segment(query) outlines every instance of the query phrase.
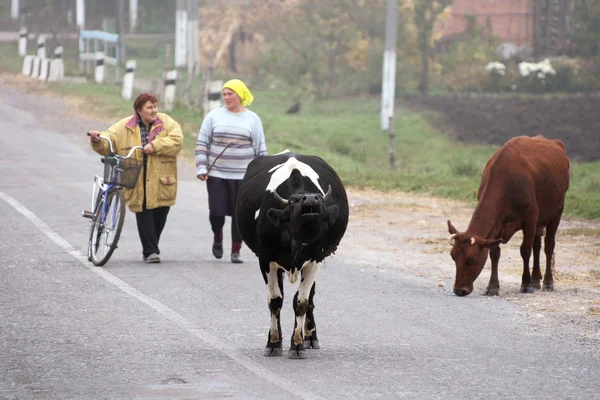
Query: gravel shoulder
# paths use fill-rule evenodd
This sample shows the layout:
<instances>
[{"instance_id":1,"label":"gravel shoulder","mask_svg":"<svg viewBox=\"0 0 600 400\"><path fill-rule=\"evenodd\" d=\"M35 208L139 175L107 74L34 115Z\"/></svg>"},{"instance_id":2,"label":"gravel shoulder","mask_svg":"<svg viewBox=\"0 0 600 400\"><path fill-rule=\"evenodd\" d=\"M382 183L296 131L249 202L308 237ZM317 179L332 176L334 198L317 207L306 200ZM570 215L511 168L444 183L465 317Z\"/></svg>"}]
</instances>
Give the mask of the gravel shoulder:
<instances>
[{"instance_id":1,"label":"gravel shoulder","mask_svg":"<svg viewBox=\"0 0 600 400\"><path fill-rule=\"evenodd\" d=\"M349 229L339 250L341 254L358 262L378 259L382 267L391 268L423 280L446 291L451 293L456 267L449 255L450 249L446 222L449 218L459 231L466 229L473 211L473 207L457 201L403 193L384 193L349 189L351 208ZM555 292L519 293L522 270L522 261L519 249L522 237L519 231L510 242L502 246L502 253L499 265L500 296L493 299L509 301L520 305L537 327L544 327L558 336L566 335L578 341L600 344L600 221L570 220L563 219L559 228L555 253ZM489 260L476 282L472 296L482 296L489 280L491 269Z\"/></svg>"}]
</instances>

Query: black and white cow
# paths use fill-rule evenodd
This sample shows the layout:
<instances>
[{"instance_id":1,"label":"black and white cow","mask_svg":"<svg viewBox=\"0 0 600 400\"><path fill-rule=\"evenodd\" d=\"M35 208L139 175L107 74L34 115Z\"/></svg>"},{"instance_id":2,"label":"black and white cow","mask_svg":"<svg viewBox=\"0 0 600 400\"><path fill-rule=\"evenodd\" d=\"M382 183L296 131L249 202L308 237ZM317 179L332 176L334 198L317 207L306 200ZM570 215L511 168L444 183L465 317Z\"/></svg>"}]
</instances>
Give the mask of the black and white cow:
<instances>
[{"instance_id":1,"label":"black and white cow","mask_svg":"<svg viewBox=\"0 0 600 400\"><path fill-rule=\"evenodd\" d=\"M293 301L295 321L288 358L305 358L305 348L319 349L315 320L313 316L316 273L321 262L335 251L346 230L349 214L348 201L344 186L337 174L324 160L318 157L285 152L275 155L258 157L249 164L239 192L236 211L238 227L244 241L259 259L260 268L268 290L268 304L271 314L271 324L264 356L282 356L282 337L280 314L283 302L283 278L284 272L291 283L295 283L300 274L301 280Z\"/></svg>"}]
</instances>

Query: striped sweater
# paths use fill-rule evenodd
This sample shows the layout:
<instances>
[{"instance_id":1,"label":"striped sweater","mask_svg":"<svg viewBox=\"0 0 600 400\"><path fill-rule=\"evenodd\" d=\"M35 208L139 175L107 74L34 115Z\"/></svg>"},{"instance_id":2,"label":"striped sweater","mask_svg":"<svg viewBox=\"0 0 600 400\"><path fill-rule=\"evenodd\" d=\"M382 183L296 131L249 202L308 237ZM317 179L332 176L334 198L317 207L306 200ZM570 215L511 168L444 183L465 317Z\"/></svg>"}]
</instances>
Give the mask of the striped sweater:
<instances>
[{"instance_id":1,"label":"striped sweater","mask_svg":"<svg viewBox=\"0 0 600 400\"><path fill-rule=\"evenodd\" d=\"M232 113L223 106L209 112L202 123L196 144L196 176L206 174L210 166L214 163L207 175L224 179L242 180L244 176L247 166L256 156L267 155L266 146L262 123L257 114L247 109L240 113Z\"/></svg>"}]
</instances>

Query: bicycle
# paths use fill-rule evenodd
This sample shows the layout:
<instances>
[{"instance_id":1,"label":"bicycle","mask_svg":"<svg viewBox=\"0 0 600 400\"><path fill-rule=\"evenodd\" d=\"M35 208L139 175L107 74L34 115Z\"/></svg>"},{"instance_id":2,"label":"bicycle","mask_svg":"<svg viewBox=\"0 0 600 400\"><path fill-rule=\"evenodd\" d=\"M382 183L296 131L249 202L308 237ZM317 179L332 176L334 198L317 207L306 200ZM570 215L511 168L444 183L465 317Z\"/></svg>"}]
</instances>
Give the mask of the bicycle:
<instances>
[{"instance_id":1,"label":"bicycle","mask_svg":"<svg viewBox=\"0 0 600 400\"><path fill-rule=\"evenodd\" d=\"M142 161L132 157L135 151L142 148L142 146L136 146L131 149L127 156L121 156L115 153L112 142L107 136L99 135L101 139L108 141L110 148L109 154L100 158L104 165L104 177L95 176L92 192L91 211L82 211L82 216L91 220L91 227L87 255L88 260L97 266L103 266L110 258L117 247L125 217L125 200L123 188L131 189L135 187L141 170Z\"/></svg>"}]
</instances>

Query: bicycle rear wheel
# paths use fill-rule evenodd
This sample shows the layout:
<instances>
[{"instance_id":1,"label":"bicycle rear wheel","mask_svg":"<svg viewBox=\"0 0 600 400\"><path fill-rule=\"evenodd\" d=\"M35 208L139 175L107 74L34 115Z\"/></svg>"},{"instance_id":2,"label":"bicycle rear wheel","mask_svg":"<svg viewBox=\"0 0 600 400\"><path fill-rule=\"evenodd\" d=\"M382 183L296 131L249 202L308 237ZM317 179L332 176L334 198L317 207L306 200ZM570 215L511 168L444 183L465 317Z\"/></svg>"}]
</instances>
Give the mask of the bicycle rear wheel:
<instances>
[{"instance_id":1,"label":"bicycle rear wheel","mask_svg":"<svg viewBox=\"0 0 600 400\"><path fill-rule=\"evenodd\" d=\"M95 266L102 266L109 260L117 245L121 232L125 216L125 205L124 194L121 189L114 188L109 191L105 198L101 200L96 210L92 224L89 242L89 258ZM105 210L104 216L103 209Z\"/></svg>"}]
</instances>

